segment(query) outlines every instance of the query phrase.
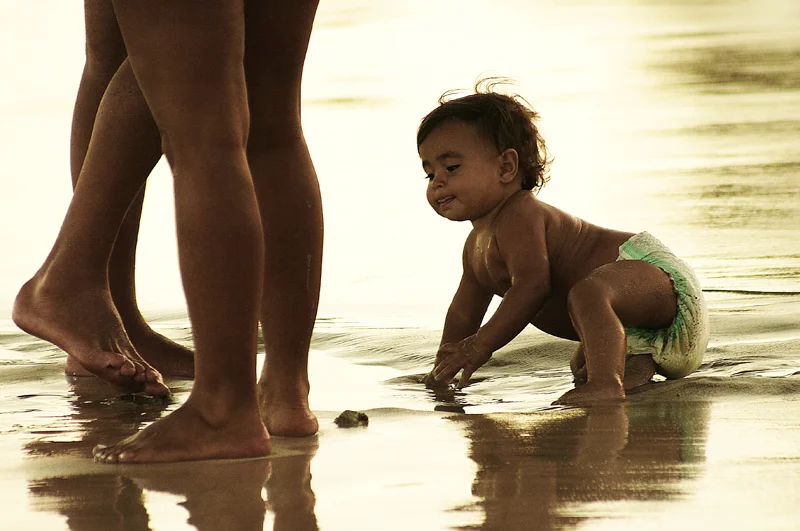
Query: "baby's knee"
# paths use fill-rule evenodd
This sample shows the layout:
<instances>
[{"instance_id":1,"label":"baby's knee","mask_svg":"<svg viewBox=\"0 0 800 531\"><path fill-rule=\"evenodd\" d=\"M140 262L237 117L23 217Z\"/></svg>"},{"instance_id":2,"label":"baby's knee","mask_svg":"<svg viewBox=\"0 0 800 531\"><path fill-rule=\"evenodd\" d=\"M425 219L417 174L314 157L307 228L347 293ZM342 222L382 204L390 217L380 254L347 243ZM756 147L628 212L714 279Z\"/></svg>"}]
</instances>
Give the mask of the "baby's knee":
<instances>
[{"instance_id":1,"label":"baby's knee","mask_svg":"<svg viewBox=\"0 0 800 531\"><path fill-rule=\"evenodd\" d=\"M570 290L567 296L567 308L570 315L587 310L595 309L600 306L607 306L610 302L611 291L605 282L598 278L589 276L576 283Z\"/></svg>"}]
</instances>

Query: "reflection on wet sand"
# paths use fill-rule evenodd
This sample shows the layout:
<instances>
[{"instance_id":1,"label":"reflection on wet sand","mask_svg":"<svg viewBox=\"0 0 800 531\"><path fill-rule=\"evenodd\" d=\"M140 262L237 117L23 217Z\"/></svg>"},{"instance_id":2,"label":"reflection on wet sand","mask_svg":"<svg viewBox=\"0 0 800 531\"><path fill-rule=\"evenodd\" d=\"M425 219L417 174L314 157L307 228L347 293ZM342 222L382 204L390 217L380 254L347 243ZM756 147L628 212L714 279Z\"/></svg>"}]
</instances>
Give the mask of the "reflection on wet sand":
<instances>
[{"instance_id":1,"label":"reflection on wet sand","mask_svg":"<svg viewBox=\"0 0 800 531\"><path fill-rule=\"evenodd\" d=\"M452 419L466 424L466 432L471 441L470 456L479 467L473 485L473 494L481 498L486 518L481 530L545 530L571 528L590 518L597 518L611 502L635 503L641 501L679 499L692 489L690 480L702 474L710 408L710 401L689 401L681 403L640 404L630 401L624 404L526 414L500 414L459 416ZM606 516L613 518L613 512L608 510Z\"/></svg>"},{"instance_id":2,"label":"reflection on wet sand","mask_svg":"<svg viewBox=\"0 0 800 531\"><path fill-rule=\"evenodd\" d=\"M67 529L79 531L122 530L149 530L149 516L144 507L142 490L130 480L112 473L103 475L99 474L56 477L29 481L30 502L33 509L42 512L54 512L65 516Z\"/></svg>"},{"instance_id":3,"label":"reflection on wet sand","mask_svg":"<svg viewBox=\"0 0 800 531\"><path fill-rule=\"evenodd\" d=\"M112 439L120 439L138 431L143 424L157 419L165 410L166 404L136 403L130 399L99 398L96 379L76 379L72 386L75 393L70 418L62 421L43 436L26 444L24 448L29 457L80 458L81 472L29 480L28 487L32 506L36 511L57 513L65 517L67 528L75 531L150 530L160 513L175 511L175 499L158 496L164 493L182 498L178 504L188 513L186 523L200 531L236 530L316 531L315 497L311 487L310 464L316 450L316 440L304 439L293 442L275 440L275 457L268 459L193 462L162 465L109 466L92 463L86 459L94 445Z\"/></svg>"}]
</instances>

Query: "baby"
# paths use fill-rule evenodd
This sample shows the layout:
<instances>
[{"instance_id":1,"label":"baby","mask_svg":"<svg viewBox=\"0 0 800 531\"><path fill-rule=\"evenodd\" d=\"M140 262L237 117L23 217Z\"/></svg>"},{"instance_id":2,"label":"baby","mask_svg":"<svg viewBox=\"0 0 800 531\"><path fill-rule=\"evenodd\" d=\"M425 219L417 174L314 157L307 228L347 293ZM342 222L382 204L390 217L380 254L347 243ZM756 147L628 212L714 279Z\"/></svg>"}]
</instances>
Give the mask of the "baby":
<instances>
[{"instance_id":1,"label":"baby","mask_svg":"<svg viewBox=\"0 0 800 531\"><path fill-rule=\"evenodd\" d=\"M425 378L428 385L447 385L462 371L457 387L465 386L474 372L530 323L548 334L581 342L569 363L577 386L558 399L558 404L579 404L626 397L626 390L648 383L656 372L670 379L680 378L699 368L709 335L708 314L701 288L691 269L656 238L646 232L635 234L597 226L540 201L535 194L546 182L547 151L535 124L538 116L521 97L495 93L492 83L477 86L475 94L454 98L443 95L437 108L424 117L417 132L418 152L428 179L427 200L439 215L453 221L471 221L473 229L466 240L462 256L463 276L447 313L433 371ZM494 294L503 298L494 315L481 327L485 313Z\"/></svg>"}]
</instances>

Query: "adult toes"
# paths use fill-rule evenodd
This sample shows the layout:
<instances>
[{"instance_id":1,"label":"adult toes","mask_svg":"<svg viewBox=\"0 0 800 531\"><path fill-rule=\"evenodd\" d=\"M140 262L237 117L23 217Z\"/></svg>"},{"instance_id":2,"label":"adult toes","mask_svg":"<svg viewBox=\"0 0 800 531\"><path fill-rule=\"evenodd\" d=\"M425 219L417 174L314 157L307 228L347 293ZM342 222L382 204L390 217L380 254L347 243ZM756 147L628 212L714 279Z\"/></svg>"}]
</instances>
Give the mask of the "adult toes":
<instances>
[{"instance_id":1,"label":"adult toes","mask_svg":"<svg viewBox=\"0 0 800 531\"><path fill-rule=\"evenodd\" d=\"M140 371L140 367L136 365L133 361L120 355L121 361L118 368L119 373L123 376L130 377L136 377L137 373Z\"/></svg>"},{"instance_id":2,"label":"adult toes","mask_svg":"<svg viewBox=\"0 0 800 531\"><path fill-rule=\"evenodd\" d=\"M144 393L151 396L158 397L168 398L170 395L170 390L160 379L152 382L147 382L144 387Z\"/></svg>"}]
</instances>

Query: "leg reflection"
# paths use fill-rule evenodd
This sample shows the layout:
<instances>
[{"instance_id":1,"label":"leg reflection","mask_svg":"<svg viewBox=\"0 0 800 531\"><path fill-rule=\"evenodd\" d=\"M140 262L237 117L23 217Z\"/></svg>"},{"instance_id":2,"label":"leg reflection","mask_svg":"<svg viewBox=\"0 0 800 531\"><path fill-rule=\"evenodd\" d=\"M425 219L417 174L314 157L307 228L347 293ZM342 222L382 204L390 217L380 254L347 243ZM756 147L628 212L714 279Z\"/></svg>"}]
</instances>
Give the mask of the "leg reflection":
<instances>
[{"instance_id":1,"label":"leg reflection","mask_svg":"<svg viewBox=\"0 0 800 531\"><path fill-rule=\"evenodd\" d=\"M266 484L268 507L274 514L274 520L273 531L317 531L318 527L315 512L315 505L316 499L311 486L311 478L310 463L314 453L301 455L276 458L272 461L273 467L272 474Z\"/></svg>"},{"instance_id":2,"label":"leg reflection","mask_svg":"<svg viewBox=\"0 0 800 531\"><path fill-rule=\"evenodd\" d=\"M32 505L37 511L56 512L65 516L68 530L77 531L150 531L149 516L145 509L141 489L129 480L116 475L105 474L101 475L83 475L47 478L30 482L29 491L32 496Z\"/></svg>"},{"instance_id":3,"label":"leg reflection","mask_svg":"<svg viewBox=\"0 0 800 531\"><path fill-rule=\"evenodd\" d=\"M471 440L470 457L479 465L473 485L473 494L481 498L486 520L481 529L492 530L550 530L575 525L593 518L592 503L679 500L692 490L692 480L702 473L710 408L709 402L623 403L585 408L520 414L470 415L453 418L467 424L467 434Z\"/></svg>"},{"instance_id":4,"label":"leg reflection","mask_svg":"<svg viewBox=\"0 0 800 531\"><path fill-rule=\"evenodd\" d=\"M241 461L202 461L168 465L124 467L120 473L133 480L138 487L145 491L170 493L185 498L180 503L189 514L187 522L199 531L216 531L226 529L261 531L264 527L266 507L262 494L265 482L269 476L271 465L270 460L261 458Z\"/></svg>"},{"instance_id":5,"label":"leg reflection","mask_svg":"<svg viewBox=\"0 0 800 531\"><path fill-rule=\"evenodd\" d=\"M71 378L70 392L65 393L71 412L65 416L55 413L37 418L38 424L27 428L35 437L23 446L28 459L51 459L52 475L29 480L28 487L32 508L36 511L56 513L65 516L68 529L76 531L145 531L150 529L149 518L141 488L130 480L99 466L84 461L90 454L93 447L106 437L123 438L137 432L144 424L157 420L168 406L166 402L154 400L148 397L129 395L120 396L99 379ZM81 459L79 468L75 469L75 458ZM32 401L42 397L31 395Z\"/></svg>"}]
</instances>

